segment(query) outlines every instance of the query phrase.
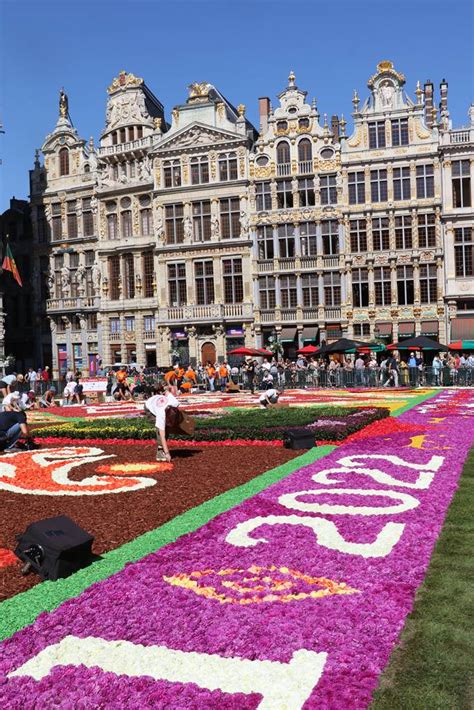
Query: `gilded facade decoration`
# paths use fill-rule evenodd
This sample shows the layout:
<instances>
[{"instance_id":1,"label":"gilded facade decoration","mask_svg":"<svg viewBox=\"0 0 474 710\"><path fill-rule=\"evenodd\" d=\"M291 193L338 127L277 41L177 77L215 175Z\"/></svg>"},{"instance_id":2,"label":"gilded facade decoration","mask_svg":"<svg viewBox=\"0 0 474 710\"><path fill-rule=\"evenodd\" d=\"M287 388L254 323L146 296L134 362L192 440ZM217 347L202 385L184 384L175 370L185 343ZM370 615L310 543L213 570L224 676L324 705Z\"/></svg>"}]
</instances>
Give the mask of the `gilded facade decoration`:
<instances>
[{"instance_id":1,"label":"gilded facade decoration","mask_svg":"<svg viewBox=\"0 0 474 710\"><path fill-rule=\"evenodd\" d=\"M134 87L139 86L143 84L143 79L135 76L131 73L128 73L124 70L119 72L118 77L114 78L111 84L107 90L109 94L113 93L119 89L127 87Z\"/></svg>"}]
</instances>

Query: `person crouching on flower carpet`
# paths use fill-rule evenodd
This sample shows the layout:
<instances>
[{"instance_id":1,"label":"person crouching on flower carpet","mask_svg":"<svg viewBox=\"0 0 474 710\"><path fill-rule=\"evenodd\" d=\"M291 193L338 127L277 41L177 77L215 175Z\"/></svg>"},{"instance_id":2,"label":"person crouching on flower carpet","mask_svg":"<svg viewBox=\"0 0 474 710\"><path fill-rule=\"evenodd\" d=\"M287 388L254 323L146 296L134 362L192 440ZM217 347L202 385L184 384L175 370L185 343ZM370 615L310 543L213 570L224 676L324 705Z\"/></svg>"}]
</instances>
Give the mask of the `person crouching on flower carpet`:
<instances>
[{"instance_id":1,"label":"person crouching on flower carpet","mask_svg":"<svg viewBox=\"0 0 474 710\"><path fill-rule=\"evenodd\" d=\"M145 411L155 417L155 425L157 432L157 442L158 440L156 460L171 462L171 457L168 446L167 437L171 432L176 433L183 433L192 435L194 431L194 419L184 412L179 410L179 403L174 394L166 390L162 384L158 384L152 388L151 395L146 401L145 406Z\"/></svg>"}]
</instances>

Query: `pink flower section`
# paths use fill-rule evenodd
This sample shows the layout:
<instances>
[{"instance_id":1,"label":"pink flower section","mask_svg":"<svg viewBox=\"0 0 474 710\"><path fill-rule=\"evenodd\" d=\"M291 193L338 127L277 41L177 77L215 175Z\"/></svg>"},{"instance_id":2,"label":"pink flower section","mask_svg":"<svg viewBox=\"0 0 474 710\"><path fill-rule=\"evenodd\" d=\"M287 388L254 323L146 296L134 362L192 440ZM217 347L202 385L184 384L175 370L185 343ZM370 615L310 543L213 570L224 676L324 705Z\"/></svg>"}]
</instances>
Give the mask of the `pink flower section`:
<instances>
[{"instance_id":1,"label":"pink flower section","mask_svg":"<svg viewBox=\"0 0 474 710\"><path fill-rule=\"evenodd\" d=\"M206 671L207 662L202 655L198 681L179 680L194 654L211 654L211 659L239 659L253 662L256 670L260 661L278 662L282 673L295 654L314 660L298 679L302 685L315 676L302 700L295 685L289 684L279 706L337 710L366 708L412 607L417 588L421 584L467 454L473 442L474 393L446 391L399 417L409 428L343 444L331 454L303 468L188 535L146 557L47 614L3 644L0 666L0 707L95 707L258 708L263 697L258 688L258 672L236 670ZM100 659L89 669L67 656L66 667L55 667L39 681L29 675L7 676L52 644L60 643L71 634L78 649L90 636L108 641L116 672L100 670ZM139 665L135 655L158 649L181 651L172 681L153 665ZM316 579L323 588L351 590L312 598L308 591ZM248 599L258 597L259 603L231 603L244 593ZM318 658L323 666L320 674L313 672ZM132 667L142 668L143 675L133 676ZM229 692L230 677L240 679ZM123 655L129 653L130 663L123 665Z\"/></svg>"}]
</instances>

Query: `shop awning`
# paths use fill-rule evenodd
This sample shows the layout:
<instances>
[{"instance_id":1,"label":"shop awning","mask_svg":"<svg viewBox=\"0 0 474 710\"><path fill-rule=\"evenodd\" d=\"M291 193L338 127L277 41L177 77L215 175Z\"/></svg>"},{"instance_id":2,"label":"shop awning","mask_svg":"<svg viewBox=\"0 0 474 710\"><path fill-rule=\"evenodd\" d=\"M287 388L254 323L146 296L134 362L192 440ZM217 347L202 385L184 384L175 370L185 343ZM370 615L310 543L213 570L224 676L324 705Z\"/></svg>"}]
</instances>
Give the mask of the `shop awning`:
<instances>
[{"instance_id":1,"label":"shop awning","mask_svg":"<svg viewBox=\"0 0 474 710\"><path fill-rule=\"evenodd\" d=\"M284 327L281 331L279 337L280 342L285 343L289 343L294 342L296 335L297 330L296 327Z\"/></svg>"},{"instance_id":2,"label":"shop awning","mask_svg":"<svg viewBox=\"0 0 474 710\"><path fill-rule=\"evenodd\" d=\"M388 322L375 322L375 332L378 338L387 338L391 337L393 328L392 323Z\"/></svg>"},{"instance_id":3,"label":"shop awning","mask_svg":"<svg viewBox=\"0 0 474 710\"><path fill-rule=\"evenodd\" d=\"M313 326L315 327L304 327L302 333L302 342L305 343L311 343L315 341L316 341L317 336L318 332L318 326Z\"/></svg>"},{"instance_id":4,"label":"shop awning","mask_svg":"<svg viewBox=\"0 0 474 710\"><path fill-rule=\"evenodd\" d=\"M460 340L470 340L474 339L474 316L459 316L451 321L451 341Z\"/></svg>"},{"instance_id":5,"label":"shop awning","mask_svg":"<svg viewBox=\"0 0 474 710\"><path fill-rule=\"evenodd\" d=\"M398 331L399 337L413 337L415 333L415 322L401 322L398 326Z\"/></svg>"},{"instance_id":6,"label":"shop awning","mask_svg":"<svg viewBox=\"0 0 474 710\"><path fill-rule=\"evenodd\" d=\"M421 326L421 335L431 337L438 337L439 331L439 321L422 321Z\"/></svg>"}]
</instances>

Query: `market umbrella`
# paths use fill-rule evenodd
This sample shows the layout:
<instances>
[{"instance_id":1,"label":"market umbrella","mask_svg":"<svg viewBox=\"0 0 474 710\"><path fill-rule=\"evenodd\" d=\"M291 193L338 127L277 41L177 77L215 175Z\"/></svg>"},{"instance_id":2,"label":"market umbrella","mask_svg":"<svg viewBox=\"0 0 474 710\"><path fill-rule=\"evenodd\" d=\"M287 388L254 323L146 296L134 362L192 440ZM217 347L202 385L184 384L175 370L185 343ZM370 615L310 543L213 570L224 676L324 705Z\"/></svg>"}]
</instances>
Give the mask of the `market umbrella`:
<instances>
[{"instance_id":1,"label":"market umbrella","mask_svg":"<svg viewBox=\"0 0 474 710\"><path fill-rule=\"evenodd\" d=\"M254 355L266 357L273 357L274 355L275 354L271 351L265 348L259 348L255 350L254 351Z\"/></svg>"},{"instance_id":2,"label":"market umbrella","mask_svg":"<svg viewBox=\"0 0 474 710\"><path fill-rule=\"evenodd\" d=\"M448 345L449 349L454 350L474 350L474 340L458 340Z\"/></svg>"},{"instance_id":3,"label":"market umbrella","mask_svg":"<svg viewBox=\"0 0 474 710\"><path fill-rule=\"evenodd\" d=\"M307 345L296 351L298 354L309 355L315 354L319 349L316 347L312 345Z\"/></svg>"},{"instance_id":4,"label":"market umbrella","mask_svg":"<svg viewBox=\"0 0 474 710\"><path fill-rule=\"evenodd\" d=\"M358 347L364 347L368 344L361 341L352 340L347 338L340 338L340 339L331 344L326 346L325 353L338 353L355 352Z\"/></svg>"},{"instance_id":5,"label":"market umbrella","mask_svg":"<svg viewBox=\"0 0 474 710\"><path fill-rule=\"evenodd\" d=\"M385 345L375 342L369 342L359 346L356 349L358 353L366 353L375 352L375 353L384 351L386 349Z\"/></svg>"},{"instance_id":6,"label":"market umbrella","mask_svg":"<svg viewBox=\"0 0 474 710\"><path fill-rule=\"evenodd\" d=\"M256 356L258 354L256 350L244 347L240 347L235 349L228 352L229 355Z\"/></svg>"},{"instance_id":7,"label":"market umbrella","mask_svg":"<svg viewBox=\"0 0 474 710\"><path fill-rule=\"evenodd\" d=\"M387 346L387 350L425 350L442 351L447 352L449 348L432 339L425 336L417 336L404 340L404 341Z\"/></svg>"}]
</instances>

